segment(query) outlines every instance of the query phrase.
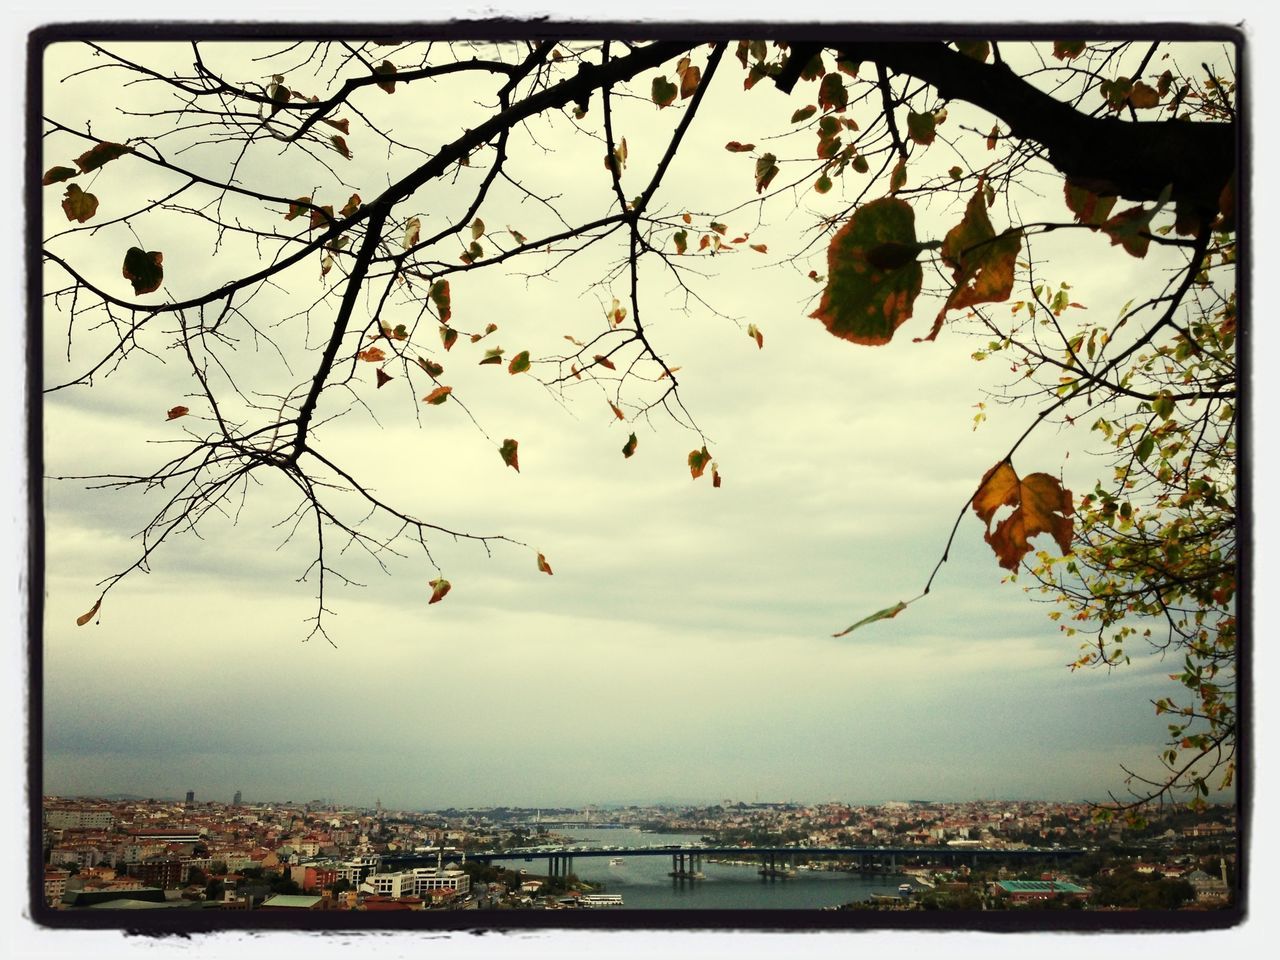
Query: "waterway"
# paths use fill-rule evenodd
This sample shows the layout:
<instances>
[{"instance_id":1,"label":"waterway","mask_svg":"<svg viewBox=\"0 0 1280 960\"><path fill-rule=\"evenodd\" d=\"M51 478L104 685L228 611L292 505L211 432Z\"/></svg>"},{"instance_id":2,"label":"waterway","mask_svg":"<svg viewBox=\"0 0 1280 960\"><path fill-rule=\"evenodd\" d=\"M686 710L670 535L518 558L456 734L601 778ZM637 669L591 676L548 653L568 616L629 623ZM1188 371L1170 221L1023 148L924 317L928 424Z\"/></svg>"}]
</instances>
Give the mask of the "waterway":
<instances>
[{"instance_id":1,"label":"waterway","mask_svg":"<svg viewBox=\"0 0 1280 960\"><path fill-rule=\"evenodd\" d=\"M899 884L911 879L897 874L864 875L835 871L799 869L795 878L761 878L758 864L742 865L702 862L703 880L678 880L668 876L672 868L670 856L629 856L620 852L623 863L610 866L608 858L585 857L574 859L574 871L580 879L592 884L603 884L603 892L622 895L625 909L704 909L727 910L770 909L815 909L869 899L874 894L897 896ZM592 848L621 847L625 848L698 843L698 835L648 833L632 828L604 829L565 828L557 832L570 838L567 844ZM547 860L536 856L528 863L522 857L497 862L511 869L525 869L536 876L545 872Z\"/></svg>"}]
</instances>

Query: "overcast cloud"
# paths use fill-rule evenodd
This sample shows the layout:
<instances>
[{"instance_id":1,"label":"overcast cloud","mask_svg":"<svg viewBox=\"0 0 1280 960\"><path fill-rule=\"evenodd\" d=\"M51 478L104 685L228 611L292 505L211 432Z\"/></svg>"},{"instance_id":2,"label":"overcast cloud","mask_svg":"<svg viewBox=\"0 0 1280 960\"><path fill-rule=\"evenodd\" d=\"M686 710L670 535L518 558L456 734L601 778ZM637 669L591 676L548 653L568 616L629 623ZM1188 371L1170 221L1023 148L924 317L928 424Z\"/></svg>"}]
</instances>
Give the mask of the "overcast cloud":
<instances>
[{"instance_id":1,"label":"overcast cloud","mask_svg":"<svg viewBox=\"0 0 1280 960\"><path fill-rule=\"evenodd\" d=\"M132 560L150 501L88 492L76 481L47 482L47 597L45 631L45 792L176 795L193 788L201 799L329 798L397 807L743 799L1100 798L1121 785L1120 763L1149 771L1166 728L1148 702L1168 692L1168 666L1144 657L1122 671L1069 673L1078 648L998 567L970 514L932 593L896 618L836 640L831 634L871 612L919 594L962 504L1035 413L989 402L1011 373L1002 361L972 362L973 341L956 327L920 345L939 300L925 296L893 345L871 350L836 341L813 319L811 266L824 273L821 241L800 270L780 261L807 241L811 201L803 192L729 221L771 251L720 257L700 291L724 317L687 305L656 266L643 275L647 331L680 374L684 402L710 440L725 485L691 480L683 461L698 436L660 415L616 422L603 394L584 386L559 394L475 361L466 344L437 359L491 438L519 437L521 473L509 471L456 403L418 409L402 377L376 392L365 370L354 389L364 406L325 428L322 449L377 487L378 495L458 531L505 534L546 554L556 575L537 574L530 551L435 539L432 555L455 587L445 602L427 607L432 569L418 557L392 562L389 576L353 555L344 570L366 586L334 592L333 646L307 637L315 585L295 582L310 563L312 544L275 526L294 506L282 484L253 490L236 524L218 519L159 553L148 576L132 576L106 599L100 624L76 628L101 579ZM171 357L136 354L114 376L46 401L46 470L53 476L127 469L170 455L158 442L200 422L164 424L163 412L191 393L190 375ZM602 246L554 282L472 274L452 280L455 320L468 330L492 319L508 355L536 343L535 359L600 326L610 290L591 286L621 251ZM743 98L729 58L659 196L669 211L717 212L751 194L752 161L722 147L784 129L794 103L767 89ZM520 139L511 153L529 189L559 195L566 217L601 215L611 200L596 142L564 136L564 117L530 126L551 155ZM1035 252L1089 309L1108 319L1150 279L1157 253L1141 264L1113 254L1099 236L1037 238ZM176 218L146 233L146 248L165 250L166 289L175 297L198 293L244 269L249 255L212 259L210 239ZM437 144L484 114L441 85L419 113L408 90L370 103L371 116ZM639 192L674 120L642 98L618 102L615 124L630 144L626 187ZM1042 430L1014 460L1084 490L1101 469L1081 435ZM95 75L47 89L51 116L95 116L95 135L125 137L128 123L104 110L108 90ZM243 388L282 391L310 374L247 337ZM317 269L305 266L292 294L267 290L251 305L254 322L271 324L322 295ZM95 335L79 329L68 366L65 323L46 326L47 383L82 369ZM386 180L378 146L352 132L351 185L369 199ZM105 205L164 193L167 185L107 168L98 182ZM485 221L536 235L542 224L536 206L495 202ZM425 235L469 196L437 187L421 200ZM955 223L959 207L921 211L922 236ZM1021 196L1019 215L1059 209L1055 185L1043 200ZM949 133L983 149L954 108ZM974 404L986 400L991 420L973 431ZM274 332L284 348L303 335L296 324ZM263 191L306 192L263 174ZM925 160L944 170L956 157L938 148ZM629 461L619 451L633 429L640 447ZM750 321L765 332L763 351L744 332ZM96 263L118 285L114 253ZM62 217L52 188L45 215ZM50 162L67 162L55 138Z\"/></svg>"}]
</instances>

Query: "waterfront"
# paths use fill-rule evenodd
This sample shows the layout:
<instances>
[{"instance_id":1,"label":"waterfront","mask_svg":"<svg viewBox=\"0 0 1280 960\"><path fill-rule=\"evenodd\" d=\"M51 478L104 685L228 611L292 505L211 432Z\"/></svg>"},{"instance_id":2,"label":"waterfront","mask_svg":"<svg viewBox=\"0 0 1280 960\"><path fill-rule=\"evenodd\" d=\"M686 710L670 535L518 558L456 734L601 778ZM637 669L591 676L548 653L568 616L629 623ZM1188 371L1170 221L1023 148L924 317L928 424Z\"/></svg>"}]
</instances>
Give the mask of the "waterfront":
<instances>
[{"instance_id":1,"label":"waterfront","mask_svg":"<svg viewBox=\"0 0 1280 960\"><path fill-rule=\"evenodd\" d=\"M876 894L897 895L899 884L910 879L898 874L865 875L835 871L799 869L795 878L773 879L759 877L757 865L744 866L703 861L704 880L677 880L670 877L671 859L666 856L621 856L624 862L611 867L607 858L580 858L574 862L574 872L585 882L604 885L604 892L622 895L624 909L707 909L720 910L817 909L867 899ZM699 842L699 836L687 834L646 833L634 828L616 829L590 829L568 828L559 832L568 837L567 845L593 848L685 845ZM546 869L546 858L535 857L528 863L521 857L497 862L504 866L538 875Z\"/></svg>"}]
</instances>

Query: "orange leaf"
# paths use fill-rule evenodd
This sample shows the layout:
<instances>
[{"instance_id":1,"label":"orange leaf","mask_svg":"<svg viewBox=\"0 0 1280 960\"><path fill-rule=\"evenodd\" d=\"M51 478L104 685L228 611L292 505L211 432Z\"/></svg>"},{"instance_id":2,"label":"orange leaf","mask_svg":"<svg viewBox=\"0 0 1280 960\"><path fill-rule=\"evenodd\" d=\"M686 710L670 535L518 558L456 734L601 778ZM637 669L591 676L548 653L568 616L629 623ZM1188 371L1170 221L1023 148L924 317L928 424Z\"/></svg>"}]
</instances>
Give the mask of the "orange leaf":
<instances>
[{"instance_id":1,"label":"orange leaf","mask_svg":"<svg viewBox=\"0 0 1280 960\"><path fill-rule=\"evenodd\" d=\"M429 604L437 603L447 595L451 589L450 581L440 578L429 582L429 586L431 586L433 591L430 599Z\"/></svg>"},{"instance_id":2,"label":"orange leaf","mask_svg":"<svg viewBox=\"0 0 1280 960\"><path fill-rule=\"evenodd\" d=\"M598 364L610 370L615 370L616 368L612 361L602 355L595 355L593 359Z\"/></svg>"},{"instance_id":3,"label":"orange leaf","mask_svg":"<svg viewBox=\"0 0 1280 960\"><path fill-rule=\"evenodd\" d=\"M931 331L924 339L934 339L947 312L984 303L1001 302L1008 299L1012 292L1015 266L1021 245L1021 230L1015 230L996 235L987 213L982 183L970 198L963 221L948 232L941 249L942 260L952 268L955 285L938 315Z\"/></svg>"},{"instance_id":4,"label":"orange leaf","mask_svg":"<svg viewBox=\"0 0 1280 960\"><path fill-rule=\"evenodd\" d=\"M189 407L179 405L172 408L168 411L166 418L168 420L173 420L189 414Z\"/></svg>"},{"instance_id":5,"label":"orange leaf","mask_svg":"<svg viewBox=\"0 0 1280 960\"><path fill-rule=\"evenodd\" d=\"M439 386L423 397L423 401L432 405L439 405L445 402L452 391L452 386Z\"/></svg>"},{"instance_id":6,"label":"orange leaf","mask_svg":"<svg viewBox=\"0 0 1280 960\"><path fill-rule=\"evenodd\" d=\"M621 420L625 420L625 417L623 413L620 408L611 402L609 404L617 419Z\"/></svg>"},{"instance_id":7,"label":"orange leaf","mask_svg":"<svg viewBox=\"0 0 1280 960\"><path fill-rule=\"evenodd\" d=\"M1070 553L1073 528L1071 517L1074 511L1071 492L1064 489L1057 479L1048 474L1036 473L1021 479L1007 461L1002 461L988 471L973 498L973 509L988 527L984 537L995 553L1001 566L1014 571L1032 548L1028 540L1041 533L1050 533L1064 555ZM998 510L1005 506L1014 507L1013 511L992 528L992 522Z\"/></svg>"},{"instance_id":8,"label":"orange leaf","mask_svg":"<svg viewBox=\"0 0 1280 960\"><path fill-rule=\"evenodd\" d=\"M702 475L706 467L710 461L710 456L704 444L701 450L691 451L688 457L688 463L691 472L692 478L697 479Z\"/></svg>"},{"instance_id":9,"label":"orange leaf","mask_svg":"<svg viewBox=\"0 0 1280 960\"><path fill-rule=\"evenodd\" d=\"M543 554L539 553L537 556L537 566L539 571L550 575L554 575L551 567Z\"/></svg>"},{"instance_id":10,"label":"orange leaf","mask_svg":"<svg viewBox=\"0 0 1280 960\"><path fill-rule=\"evenodd\" d=\"M380 362L386 359L385 353L379 347L370 347L365 350L358 353L358 358L367 362Z\"/></svg>"}]
</instances>

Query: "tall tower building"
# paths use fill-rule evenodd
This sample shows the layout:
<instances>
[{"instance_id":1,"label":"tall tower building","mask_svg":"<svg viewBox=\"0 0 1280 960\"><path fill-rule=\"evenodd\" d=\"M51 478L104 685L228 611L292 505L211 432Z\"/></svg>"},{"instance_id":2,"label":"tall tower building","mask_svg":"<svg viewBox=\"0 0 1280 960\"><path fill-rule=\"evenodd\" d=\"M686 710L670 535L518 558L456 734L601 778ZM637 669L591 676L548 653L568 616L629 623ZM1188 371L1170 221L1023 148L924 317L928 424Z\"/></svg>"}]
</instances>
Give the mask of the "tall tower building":
<instances>
[{"instance_id":1,"label":"tall tower building","mask_svg":"<svg viewBox=\"0 0 1280 960\"><path fill-rule=\"evenodd\" d=\"M234 794L232 802L233 806L240 806L242 803L242 794L240 790L237 790Z\"/></svg>"},{"instance_id":2,"label":"tall tower building","mask_svg":"<svg viewBox=\"0 0 1280 960\"><path fill-rule=\"evenodd\" d=\"M192 790L188 790L186 793L185 802L188 806L194 803L195 796L195 792Z\"/></svg>"}]
</instances>

